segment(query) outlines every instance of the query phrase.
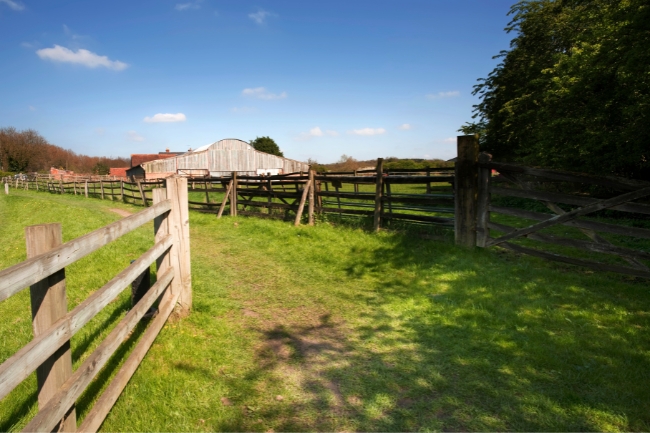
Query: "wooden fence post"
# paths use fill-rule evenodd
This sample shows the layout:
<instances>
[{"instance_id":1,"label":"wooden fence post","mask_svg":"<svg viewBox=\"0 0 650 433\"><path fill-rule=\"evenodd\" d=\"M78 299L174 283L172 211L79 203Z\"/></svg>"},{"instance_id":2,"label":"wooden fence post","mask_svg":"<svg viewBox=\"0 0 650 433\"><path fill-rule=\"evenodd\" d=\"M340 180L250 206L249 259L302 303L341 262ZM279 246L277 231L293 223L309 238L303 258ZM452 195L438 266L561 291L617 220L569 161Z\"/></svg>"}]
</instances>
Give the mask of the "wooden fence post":
<instances>
[{"instance_id":1,"label":"wooden fence post","mask_svg":"<svg viewBox=\"0 0 650 433\"><path fill-rule=\"evenodd\" d=\"M299 226L300 224L300 220L304 209L304 205L307 198L307 196L311 188L311 180L312 179L308 180L304 188L296 215L294 223L294 226Z\"/></svg>"},{"instance_id":2,"label":"wooden fence post","mask_svg":"<svg viewBox=\"0 0 650 433\"><path fill-rule=\"evenodd\" d=\"M172 201L172 207L169 216L169 230L173 237L174 243L171 260L175 270L175 276L171 287L177 286L180 291L176 313L181 317L188 315L192 307L192 294L190 252L189 223L188 192L188 185L187 178L179 177L174 176L166 179L167 198Z\"/></svg>"},{"instance_id":3,"label":"wooden fence post","mask_svg":"<svg viewBox=\"0 0 650 433\"><path fill-rule=\"evenodd\" d=\"M478 183L478 160L479 146L478 135L457 136L457 160L455 166L455 244L471 248L476 247L476 227Z\"/></svg>"},{"instance_id":4,"label":"wooden fence post","mask_svg":"<svg viewBox=\"0 0 650 433\"><path fill-rule=\"evenodd\" d=\"M100 190L101 198L103 201L105 197L104 196L104 189L103 182L100 178Z\"/></svg>"},{"instance_id":5,"label":"wooden fence post","mask_svg":"<svg viewBox=\"0 0 650 433\"><path fill-rule=\"evenodd\" d=\"M52 324L62 317L67 314L67 304L65 274L65 270L63 269L30 286L31 305L33 322L33 336L37 337L49 329ZM38 399L39 407L43 407L58 390L61 385L72 375L72 365L70 344L69 340L36 369L38 388ZM53 223L25 227L27 257L31 258L47 252L62 244L61 223ZM67 411L57 431L71 432L76 431L76 412L74 405Z\"/></svg>"},{"instance_id":6,"label":"wooden fence post","mask_svg":"<svg viewBox=\"0 0 650 433\"><path fill-rule=\"evenodd\" d=\"M490 192L491 168L479 167L478 172L478 186L477 209L477 231L476 238L478 247L485 247L489 236L489 230L488 226L490 219L490 213L489 209L490 201ZM491 162L492 155L482 152L478 158L478 162L483 164Z\"/></svg>"},{"instance_id":7,"label":"wooden fence post","mask_svg":"<svg viewBox=\"0 0 650 433\"><path fill-rule=\"evenodd\" d=\"M84 188L85 193L85 197L88 198L89 194L88 185L88 181L86 178L85 183L85 190Z\"/></svg>"},{"instance_id":8,"label":"wooden fence post","mask_svg":"<svg viewBox=\"0 0 650 433\"><path fill-rule=\"evenodd\" d=\"M122 202L125 202L124 191L124 180L121 180L120 183L120 193Z\"/></svg>"},{"instance_id":9,"label":"wooden fence post","mask_svg":"<svg viewBox=\"0 0 650 433\"><path fill-rule=\"evenodd\" d=\"M139 180L137 183L143 204L144 207L148 207L147 201L144 190L142 184L143 183Z\"/></svg>"},{"instance_id":10,"label":"wooden fence post","mask_svg":"<svg viewBox=\"0 0 650 433\"><path fill-rule=\"evenodd\" d=\"M383 158L379 158L377 161L376 172L376 185L375 198L374 221L374 231L377 232L380 230L381 226L382 199L383 187Z\"/></svg>"},{"instance_id":11,"label":"wooden fence post","mask_svg":"<svg viewBox=\"0 0 650 433\"><path fill-rule=\"evenodd\" d=\"M237 216L237 172L233 171L232 174L232 180L233 184L231 189L230 208L230 215L233 216Z\"/></svg>"},{"instance_id":12,"label":"wooden fence post","mask_svg":"<svg viewBox=\"0 0 650 433\"><path fill-rule=\"evenodd\" d=\"M9 184L7 183L4 184L5 194L8 195L9 193Z\"/></svg>"},{"instance_id":13,"label":"wooden fence post","mask_svg":"<svg viewBox=\"0 0 650 433\"><path fill-rule=\"evenodd\" d=\"M59 181L60 191L61 194L64 194L64 187L63 182L63 178L62 175Z\"/></svg>"},{"instance_id":14,"label":"wooden fence post","mask_svg":"<svg viewBox=\"0 0 650 433\"><path fill-rule=\"evenodd\" d=\"M312 227L314 224L314 205L315 205L314 201L315 193L314 195L315 185L315 176L314 171L310 169L309 172L309 194L308 201L309 199L308 216L308 224Z\"/></svg>"},{"instance_id":15,"label":"wooden fence post","mask_svg":"<svg viewBox=\"0 0 650 433\"><path fill-rule=\"evenodd\" d=\"M166 213L159 216L154 219L154 228L155 242L161 241L164 237L170 233L169 222L169 213ZM172 258L171 249L157 259L157 275L161 275L169 269L172 265ZM167 190L164 188L155 188L152 190L153 198L153 203L154 205L167 199ZM180 284L178 280L176 284L180 291Z\"/></svg>"}]
</instances>

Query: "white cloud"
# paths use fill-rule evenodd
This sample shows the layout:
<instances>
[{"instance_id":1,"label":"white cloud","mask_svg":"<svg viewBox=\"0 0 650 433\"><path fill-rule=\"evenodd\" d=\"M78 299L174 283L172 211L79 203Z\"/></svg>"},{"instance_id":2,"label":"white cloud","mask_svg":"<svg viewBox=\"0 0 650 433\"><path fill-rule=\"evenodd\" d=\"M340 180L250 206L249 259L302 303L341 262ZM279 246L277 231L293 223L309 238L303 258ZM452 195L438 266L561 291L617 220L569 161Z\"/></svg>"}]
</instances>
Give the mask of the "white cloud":
<instances>
[{"instance_id":1,"label":"white cloud","mask_svg":"<svg viewBox=\"0 0 650 433\"><path fill-rule=\"evenodd\" d=\"M295 140L308 140L315 137L321 137L326 135L329 136L337 136L339 135L338 131L330 130L323 131L320 127L316 126L308 131L300 134Z\"/></svg>"},{"instance_id":2,"label":"white cloud","mask_svg":"<svg viewBox=\"0 0 650 433\"><path fill-rule=\"evenodd\" d=\"M444 138L443 142L448 143L455 143L457 142L457 138L455 137L449 137L445 139Z\"/></svg>"},{"instance_id":3,"label":"white cloud","mask_svg":"<svg viewBox=\"0 0 650 433\"><path fill-rule=\"evenodd\" d=\"M140 135L135 131L132 130L127 132L127 138L131 141L137 142L141 142L145 141L145 138Z\"/></svg>"},{"instance_id":4,"label":"white cloud","mask_svg":"<svg viewBox=\"0 0 650 433\"><path fill-rule=\"evenodd\" d=\"M175 9L179 11L200 9L201 7L202 0L196 0L191 2L183 3L179 3L175 5Z\"/></svg>"},{"instance_id":5,"label":"white cloud","mask_svg":"<svg viewBox=\"0 0 650 433\"><path fill-rule=\"evenodd\" d=\"M286 92L283 92L279 94L274 94L269 92L263 87L256 88L245 88L242 92L242 96L252 97L260 99L272 100L275 99L283 99L288 96Z\"/></svg>"},{"instance_id":6,"label":"white cloud","mask_svg":"<svg viewBox=\"0 0 650 433\"><path fill-rule=\"evenodd\" d=\"M311 136L318 137L323 136L323 133L320 127L315 127L311 129L310 129L308 134Z\"/></svg>"},{"instance_id":7,"label":"white cloud","mask_svg":"<svg viewBox=\"0 0 650 433\"><path fill-rule=\"evenodd\" d=\"M412 125L405 123L399 126L400 131L401 130L408 130L412 129Z\"/></svg>"},{"instance_id":8,"label":"white cloud","mask_svg":"<svg viewBox=\"0 0 650 433\"><path fill-rule=\"evenodd\" d=\"M20 45L24 48L26 48L31 49L29 48L34 48L34 44L27 42L22 42Z\"/></svg>"},{"instance_id":9,"label":"white cloud","mask_svg":"<svg viewBox=\"0 0 650 433\"><path fill-rule=\"evenodd\" d=\"M25 6L23 4L9 0L0 0L0 3L3 3L13 10L17 11L24 10Z\"/></svg>"},{"instance_id":10,"label":"white cloud","mask_svg":"<svg viewBox=\"0 0 650 433\"><path fill-rule=\"evenodd\" d=\"M271 12L265 11L260 9L258 12L249 14L248 17L260 25L264 24L267 17L277 16L277 14Z\"/></svg>"},{"instance_id":11,"label":"white cloud","mask_svg":"<svg viewBox=\"0 0 650 433\"><path fill-rule=\"evenodd\" d=\"M147 123L160 123L179 122L183 122L186 120L186 116L182 113L170 114L172 113L158 113L151 117L146 117L142 120Z\"/></svg>"},{"instance_id":12,"label":"white cloud","mask_svg":"<svg viewBox=\"0 0 650 433\"><path fill-rule=\"evenodd\" d=\"M368 136L384 134L387 131L383 128L364 128L362 129L358 129L350 131L348 133L356 135Z\"/></svg>"},{"instance_id":13,"label":"white cloud","mask_svg":"<svg viewBox=\"0 0 650 433\"><path fill-rule=\"evenodd\" d=\"M333 130L326 130L325 133L330 136L337 136L340 134L337 131Z\"/></svg>"},{"instance_id":14,"label":"white cloud","mask_svg":"<svg viewBox=\"0 0 650 433\"><path fill-rule=\"evenodd\" d=\"M36 111L36 108L33 106L30 105L28 106L31 111Z\"/></svg>"},{"instance_id":15,"label":"white cloud","mask_svg":"<svg viewBox=\"0 0 650 433\"><path fill-rule=\"evenodd\" d=\"M63 62L79 64L90 68L103 67L114 70L119 71L126 69L129 65L120 61L112 61L106 56L102 56L84 49L80 49L75 52L69 49L55 44L54 47L37 50L36 52L39 57L44 60L49 60L57 62Z\"/></svg>"},{"instance_id":16,"label":"white cloud","mask_svg":"<svg viewBox=\"0 0 650 433\"><path fill-rule=\"evenodd\" d=\"M257 108L253 107L249 107L243 106L241 107L232 107L230 111L234 113L238 113L245 114L250 113L257 112Z\"/></svg>"},{"instance_id":17,"label":"white cloud","mask_svg":"<svg viewBox=\"0 0 650 433\"><path fill-rule=\"evenodd\" d=\"M441 99L445 98L456 97L460 95L460 91L448 91L446 92L439 92L436 94L428 94L425 96L429 99Z\"/></svg>"}]
</instances>

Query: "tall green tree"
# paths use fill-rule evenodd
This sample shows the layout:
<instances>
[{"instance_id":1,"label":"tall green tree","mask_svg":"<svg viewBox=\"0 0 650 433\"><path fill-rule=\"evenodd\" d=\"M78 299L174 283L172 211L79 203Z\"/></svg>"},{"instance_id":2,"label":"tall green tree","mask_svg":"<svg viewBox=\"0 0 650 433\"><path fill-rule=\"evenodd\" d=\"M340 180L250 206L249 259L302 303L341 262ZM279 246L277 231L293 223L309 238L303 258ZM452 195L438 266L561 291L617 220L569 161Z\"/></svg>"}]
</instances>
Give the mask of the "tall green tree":
<instances>
[{"instance_id":1,"label":"tall green tree","mask_svg":"<svg viewBox=\"0 0 650 433\"><path fill-rule=\"evenodd\" d=\"M481 148L494 154L495 159L520 161L524 163L601 174L612 174L650 180L650 3L646 0L523 0L511 7L512 20L505 31L515 34L510 49L499 54L501 63L474 88L481 101L475 108L475 122L464 125L460 130L466 133L482 133Z\"/></svg>"},{"instance_id":2,"label":"tall green tree","mask_svg":"<svg viewBox=\"0 0 650 433\"><path fill-rule=\"evenodd\" d=\"M256 150L267 153L282 157L284 156L282 152L279 147L273 139L267 136L257 137L249 143L256 149Z\"/></svg>"}]
</instances>

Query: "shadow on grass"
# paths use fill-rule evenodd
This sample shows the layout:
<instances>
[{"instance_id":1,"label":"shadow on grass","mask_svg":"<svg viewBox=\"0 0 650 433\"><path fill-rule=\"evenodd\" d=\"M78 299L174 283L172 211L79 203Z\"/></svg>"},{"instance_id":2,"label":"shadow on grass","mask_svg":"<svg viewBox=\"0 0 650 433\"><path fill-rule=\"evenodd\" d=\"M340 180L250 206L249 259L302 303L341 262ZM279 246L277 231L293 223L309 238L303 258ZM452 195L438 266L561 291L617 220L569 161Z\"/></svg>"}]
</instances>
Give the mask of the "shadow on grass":
<instances>
[{"instance_id":1,"label":"shadow on grass","mask_svg":"<svg viewBox=\"0 0 650 433\"><path fill-rule=\"evenodd\" d=\"M275 431L352 429L369 431L464 430L590 431L615 429L650 430L650 391L646 385L650 368L648 332L650 301L646 283L617 276L588 274L576 268L548 266L534 259L486 251L462 251L451 245L431 247L414 235L394 235L381 247L368 254L349 254L346 270L349 278L370 281L362 292L338 291L336 296L346 305L366 305L353 331L344 332L325 315L313 323L257 329L263 336L264 344L257 352L260 371L273 371L275 380L293 383L304 397L295 403L275 405L255 415L276 420Z\"/></svg>"}]
</instances>

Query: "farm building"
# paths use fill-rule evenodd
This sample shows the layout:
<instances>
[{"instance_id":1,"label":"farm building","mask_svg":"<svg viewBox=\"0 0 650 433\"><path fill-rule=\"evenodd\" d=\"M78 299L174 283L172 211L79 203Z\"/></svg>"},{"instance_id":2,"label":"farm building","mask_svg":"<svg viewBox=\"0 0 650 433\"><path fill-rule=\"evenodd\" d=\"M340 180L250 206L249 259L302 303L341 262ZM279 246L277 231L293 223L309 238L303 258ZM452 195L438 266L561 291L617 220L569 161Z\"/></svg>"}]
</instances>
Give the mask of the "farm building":
<instances>
[{"instance_id":1,"label":"farm building","mask_svg":"<svg viewBox=\"0 0 650 433\"><path fill-rule=\"evenodd\" d=\"M250 144L238 139L225 139L214 143L197 148L184 154L162 160L149 161L141 164L145 174L145 179L153 179L162 178L177 174L193 177L213 177L228 176L233 172L244 175L272 174L270 175L305 171L309 171L309 164L269 154L255 150Z\"/></svg>"}]
</instances>

